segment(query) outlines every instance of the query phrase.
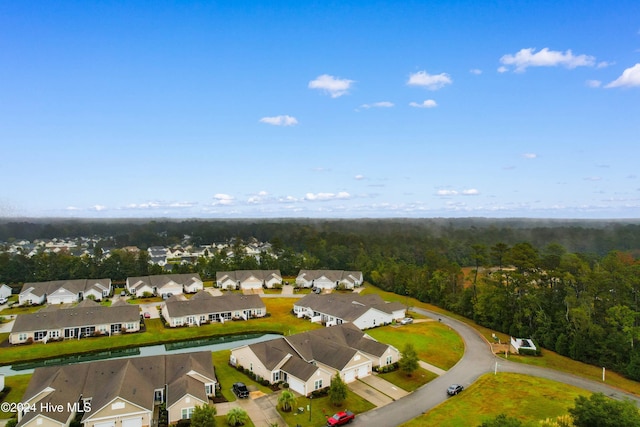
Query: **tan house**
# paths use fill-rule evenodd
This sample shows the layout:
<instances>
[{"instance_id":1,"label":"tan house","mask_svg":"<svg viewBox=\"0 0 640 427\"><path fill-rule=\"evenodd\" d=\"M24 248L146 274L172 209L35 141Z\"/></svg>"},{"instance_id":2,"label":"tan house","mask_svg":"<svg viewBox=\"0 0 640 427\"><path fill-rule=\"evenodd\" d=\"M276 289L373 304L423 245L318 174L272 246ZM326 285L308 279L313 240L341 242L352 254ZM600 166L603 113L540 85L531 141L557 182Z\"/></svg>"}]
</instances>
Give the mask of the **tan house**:
<instances>
[{"instance_id":1,"label":"tan house","mask_svg":"<svg viewBox=\"0 0 640 427\"><path fill-rule=\"evenodd\" d=\"M296 278L296 285L305 288L334 289L341 286L348 290L362 285L363 281L363 275L361 271L326 270L300 270L298 275Z\"/></svg>"},{"instance_id":2,"label":"tan house","mask_svg":"<svg viewBox=\"0 0 640 427\"><path fill-rule=\"evenodd\" d=\"M140 314L139 307L120 300L109 307L102 306L95 302L87 299L72 308L59 308L55 306L48 307L35 313L21 314L17 316L9 336L9 343L14 344L22 344L28 342L41 342L46 343L52 340L75 339L92 336L108 336L125 332L136 332L140 330Z\"/></svg>"},{"instance_id":3,"label":"tan house","mask_svg":"<svg viewBox=\"0 0 640 427\"><path fill-rule=\"evenodd\" d=\"M146 427L157 425L156 410L161 404L166 404L169 424L190 417L195 407L209 404L209 398L215 394L216 379L210 351L111 360L62 366L39 368L35 370L22 401L33 410L18 412L18 427L65 427L78 413L82 415L81 421L85 427Z\"/></svg>"},{"instance_id":4,"label":"tan house","mask_svg":"<svg viewBox=\"0 0 640 427\"><path fill-rule=\"evenodd\" d=\"M222 271L216 273L216 286L225 289L260 289L264 287L271 288L278 284L282 284L282 278L279 270L238 270L234 271Z\"/></svg>"},{"instance_id":5,"label":"tan house","mask_svg":"<svg viewBox=\"0 0 640 427\"><path fill-rule=\"evenodd\" d=\"M286 381L292 390L303 395L308 395L315 390L329 387L332 376L339 374L345 383L349 383L371 374L373 367L391 365L399 360L400 352L393 347L376 341L364 333L353 324L346 323L328 328L320 329L268 341L239 347L231 350L230 363L235 366L240 366L253 372L258 376L271 382Z\"/></svg>"},{"instance_id":6,"label":"tan house","mask_svg":"<svg viewBox=\"0 0 640 427\"><path fill-rule=\"evenodd\" d=\"M167 299L161 311L163 317L169 326L174 327L187 325L192 326L197 326L214 322L222 322L233 320L246 320L256 317L263 317L267 314L266 307L259 295L247 295L233 294L218 296L213 296L205 291L200 291L189 300L180 294Z\"/></svg>"},{"instance_id":7,"label":"tan house","mask_svg":"<svg viewBox=\"0 0 640 427\"><path fill-rule=\"evenodd\" d=\"M69 304L77 302L87 298L91 298L99 301L109 296L113 292L111 279L85 279L61 280L42 282L29 282L24 284L19 295L19 305L41 304L45 303L52 304Z\"/></svg>"},{"instance_id":8,"label":"tan house","mask_svg":"<svg viewBox=\"0 0 640 427\"><path fill-rule=\"evenodd\" d=\"M204 286L199 274L168 274L166 275L159 275L135 277L128 277L126 280L126 288L129 293L138 297L142 297L146 293L159 296L168 296L186 293L194 293L202 290Z\"/></svg>"}]
</instances>

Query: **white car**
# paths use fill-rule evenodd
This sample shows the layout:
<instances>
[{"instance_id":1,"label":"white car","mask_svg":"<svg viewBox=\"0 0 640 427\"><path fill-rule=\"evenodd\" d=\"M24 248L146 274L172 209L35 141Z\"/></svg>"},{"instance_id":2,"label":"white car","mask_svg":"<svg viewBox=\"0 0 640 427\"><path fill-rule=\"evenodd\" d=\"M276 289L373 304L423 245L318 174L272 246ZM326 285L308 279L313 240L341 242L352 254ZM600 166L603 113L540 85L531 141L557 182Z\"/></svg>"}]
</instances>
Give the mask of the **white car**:
<instances>
[{"instance_id":1,"label":"white car","mask_svg":"<svg viewBox=\"0 0 640 427\"><path fill-rule=\"evenodd\" d=\"M413 323L413 318L405 317L407 318L404 318L399 322L403 325L405 325Z\"/></svg>"},{"instance_id":2,"label":"white car","mask_svg":"<svg viewBox=\"0 0 640 427\"><path fill-rule=\"evenodd\" d=\"M0 305L6 304L8 301L8 299L4 297L0 297Z\"/></svg>"}]
</instances>

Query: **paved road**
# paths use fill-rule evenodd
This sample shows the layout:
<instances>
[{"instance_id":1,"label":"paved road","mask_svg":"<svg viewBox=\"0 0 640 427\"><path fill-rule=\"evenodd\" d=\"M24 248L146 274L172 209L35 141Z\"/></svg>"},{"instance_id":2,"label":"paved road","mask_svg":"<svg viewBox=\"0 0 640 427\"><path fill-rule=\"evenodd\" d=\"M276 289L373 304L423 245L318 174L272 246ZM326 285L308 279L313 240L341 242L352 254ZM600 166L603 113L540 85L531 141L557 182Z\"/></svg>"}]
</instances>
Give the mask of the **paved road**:
<instances>
[{"instance_id":1,"label":"paved road","mask_svg":"<svg viewBox=\"0 0 640 427\"><path fill-rule=\"evenodd\" d=\"M465 352L461 360L447 372L405 397L383 407L359 415L354 422L355 426L384 427L400 424L419 416L447 400L446 389L452 383L462 384L466 388L484 374L494 371L497 361L499 371L528 374L566 383L594 392L601 392L613 398L618 399L628 398L640 405L640 397L600 383L557 371L504 360L495 356L491 351L488 343L474 329L459 321L431 311L415 308L415 312L441 321L455 330L462 338L465 344Z\"/></svg>"}]
</instances>

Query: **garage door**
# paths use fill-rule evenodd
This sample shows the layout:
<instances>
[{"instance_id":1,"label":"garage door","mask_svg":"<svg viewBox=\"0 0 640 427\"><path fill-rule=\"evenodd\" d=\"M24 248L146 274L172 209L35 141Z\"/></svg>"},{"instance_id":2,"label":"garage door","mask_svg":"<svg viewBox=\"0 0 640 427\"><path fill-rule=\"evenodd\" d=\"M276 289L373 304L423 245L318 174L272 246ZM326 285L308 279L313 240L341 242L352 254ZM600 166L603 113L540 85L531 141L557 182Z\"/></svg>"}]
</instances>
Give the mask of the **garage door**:
<instances>
[{"instance_id":1,"label":"garage door","mask_svg":"<svg viewBox=\"0 0 640 427\"><path fill-rule=\"evenodd\" d=\"M356 370L350 370L346 372L345 371L345 375L344 382L347 383L353 382L355 379Z\"/></svg>"},{"instance_id":2,"label":"garage door","mask_svg":"<svg viewBox=\"0 0 640 427\"><path fill-rule=\"evenodd\" d=\"M122 427L141 427L142 425L142 417L135 417L137 418L126 419L122 420Z\"/></svg>"},{"instance_id":3,"label":"garage door","mask_svg":"<svg viewBox=\"0 0 640 427\"><path fill-rule=\"evenodd\" d=\"M111 421L107 422L96 423L94 426L95 427L113 427L115 426L115 422L114 421Z\"/></svg>"},{"instance_id":4,"label":"garage door","mask_svg":"<svg viewBox=\"0 0 640 427\"><path fill-rule=\"evenodd\" d=\"M369 374L369 370L367 366L363 366L358 369L358 375L357 373L358 378L362 378L367 376Z\"/></svg>"},{"instance_id":5,"label":"garage door","mask_svg":"<svg viewBox=\"0 0 640 427\"><path fill-rule=\"evenodd\" d=\"M290 376L288 378L289 384L289 388L294 391L302 395L305 395L304 384L303 382Z\"/></svg>"}]
</instances>

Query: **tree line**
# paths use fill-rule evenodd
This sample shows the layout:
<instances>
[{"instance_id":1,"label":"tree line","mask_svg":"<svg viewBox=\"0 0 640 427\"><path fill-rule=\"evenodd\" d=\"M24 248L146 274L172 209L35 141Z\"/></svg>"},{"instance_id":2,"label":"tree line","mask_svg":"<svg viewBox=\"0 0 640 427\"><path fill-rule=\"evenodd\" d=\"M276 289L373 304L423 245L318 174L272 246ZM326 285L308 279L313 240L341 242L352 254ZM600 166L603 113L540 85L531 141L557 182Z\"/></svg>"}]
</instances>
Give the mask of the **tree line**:
<instances>
[{"instance_id":1,"label":"tree line","mask_svg":"<svg viewBox=\"0 0 640 427\"><path fill-rule=\"evenodd\" d=\"M543 347L578 360L612 369L640 381L640 300L640 225L633 222L556 221L543 223L525 220L431 219L427 220L322 220L116 222L96 225L70 222L47 224L21 224L13 229L7 222L0 229L2 239L25 238L18 232L30 232L32 240L43 233L64 232L54 237L73 236L74 230L90 237L97 231L104 233L105 241L115 245L135 245L143 249L153 245L183 242L186 234L192 244L233 240L231 254L215 251L210 258L199 258L193 265L175 265L173 272L198 272L205 280L214 278L216 271L248 269L280 269L284 276L294 276L301 269L338 269L362 271L367 281L385 290L431 303L474 320L484 326L518 337L531 337ZM162 268L148 264L148 254L145 250L135 253L113 248L109 257L102 256L102 248L98 244L93 257L74 257L68 254L39 254L31 258L21 255L0 254L0 282L17 285L29 281L107 277L117 282L132 276L162 273ZM258 259L244 254L242 242L252 238L271 243L274 252L262 254Z\"/></svg>"}]
</instances>

